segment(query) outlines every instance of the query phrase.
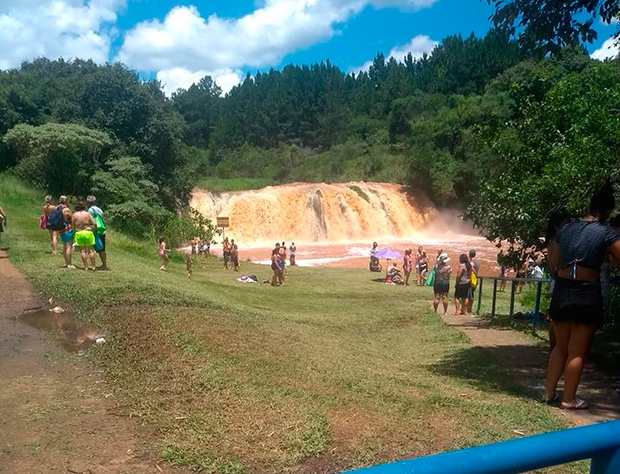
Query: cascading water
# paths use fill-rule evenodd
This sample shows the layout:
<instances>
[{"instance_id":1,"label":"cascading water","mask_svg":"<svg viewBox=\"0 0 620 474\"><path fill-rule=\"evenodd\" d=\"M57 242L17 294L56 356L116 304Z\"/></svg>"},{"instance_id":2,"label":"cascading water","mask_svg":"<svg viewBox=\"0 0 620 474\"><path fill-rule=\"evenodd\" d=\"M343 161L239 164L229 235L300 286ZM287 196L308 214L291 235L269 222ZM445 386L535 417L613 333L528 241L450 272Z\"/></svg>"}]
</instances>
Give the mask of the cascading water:
<instances>
[{"instance_id":1,"label":"cascading water","mask_svg":"<svg viewBox=\"0 0 620 474\"><path fill-rule=\"evenodd\" d=\"M322 242L359 241L379 238L383 236L398 237L408 236L420 230L434 212L428 205L427 200L410 189L398 184L353 182L340 184L315 184L297 183L254 190L215 194L205 190L194 189L191 205L214 222L217 216L229 216L230 228L226 230L226 235L246 244L268 243L284 239L297 242Z\"/></svg>"}]
</instances>

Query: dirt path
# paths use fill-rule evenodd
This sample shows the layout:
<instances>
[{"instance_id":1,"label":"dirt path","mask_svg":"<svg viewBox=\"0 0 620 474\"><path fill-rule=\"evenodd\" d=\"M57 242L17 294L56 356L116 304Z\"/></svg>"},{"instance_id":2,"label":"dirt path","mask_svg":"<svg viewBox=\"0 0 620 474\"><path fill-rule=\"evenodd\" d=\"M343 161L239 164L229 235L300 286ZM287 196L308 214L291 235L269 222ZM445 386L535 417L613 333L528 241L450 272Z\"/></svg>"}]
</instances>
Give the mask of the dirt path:
<instances>
[{"instance_id":1,"label":"dirt path","mask_svg":"<svg viewBox=\"0 0 620 474\"><path fill-rule=\"evenodd\" d=\"M539 398L543 391L548 351L537 345L526 335L510 329L494 327L479 317L466 315L452 315L449 307L448 314L441 317L447 324L463 331L475 346L482 347L491 353L495 358L509 373L533 397ZM613 388L613 381L599 372L586 369L581 382L579 392L592 406L589 410L571 411L556 409L558 416L566 416L573 425L583 425L620 418L620 398ZM559 389L563 388L560 381Z\"/></svg>"},{"instance_id":2,"label":"dirt path","mask_svg":"<svg viewBox=\"0 0 620 474\"><path fill-rule=\"evenodd\" d=\"M11 263L4 252L0 252L0 472L12 473L137 473L186 472L159 465L141 450L141 442L149 433L134 420L114 415L114 403L112 398L107 398L101 374L90 364L76 355L67 354L41 332L14 320L23 311L43 307L42 299L27 280Z\"/></svg>"}]
</instances>

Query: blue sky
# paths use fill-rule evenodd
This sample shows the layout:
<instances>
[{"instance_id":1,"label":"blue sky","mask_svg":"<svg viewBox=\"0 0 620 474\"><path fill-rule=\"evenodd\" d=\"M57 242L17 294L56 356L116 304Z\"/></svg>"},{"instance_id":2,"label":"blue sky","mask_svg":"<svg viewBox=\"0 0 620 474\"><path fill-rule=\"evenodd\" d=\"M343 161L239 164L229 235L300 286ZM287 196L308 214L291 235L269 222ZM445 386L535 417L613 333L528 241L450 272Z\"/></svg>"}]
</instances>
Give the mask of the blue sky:
<instances>
[{"instance_id":1,"label":"blue sky","mask_svg":"<svg viewBox=\"0 0 620 474\"><path fill-rule=\"evenodd\" d=\"M365 68L378 51L399 60L410 51L415 57L429 51L447 35L455 34L483 36L491 26L488 19L493 10L486 1L476 0L224 0L218 1L136 0L2 0L0 8L0 70L18 66L22 61L39 57L90 58L100 63L120 60L145 77L161 79L167 93L190 84L207 74L212 75L224 90L228 90L249 72L277 68L289 63L308 64L328 59L345 71L356 71ZM617 53L617 49L608 49L615 25L599 25L599 40L587 48L600 59Z\"/></svg>"}]
</instances>

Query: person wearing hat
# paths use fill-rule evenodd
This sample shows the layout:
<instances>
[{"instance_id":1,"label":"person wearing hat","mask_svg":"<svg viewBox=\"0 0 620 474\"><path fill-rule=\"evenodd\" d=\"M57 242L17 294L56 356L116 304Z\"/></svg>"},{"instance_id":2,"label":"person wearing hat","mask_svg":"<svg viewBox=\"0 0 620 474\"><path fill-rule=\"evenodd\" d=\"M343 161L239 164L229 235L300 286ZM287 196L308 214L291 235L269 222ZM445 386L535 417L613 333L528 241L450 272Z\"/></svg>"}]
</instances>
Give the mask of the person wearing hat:
<instances>
[{"instance_id":1,"label":"person wearing hat","mask_svg":"<svg viewBox=\"0 0 620 474\"><path fill-rule=\"evenodd\" d=\"M433 305L436 313L441 299L444 309L444 314L447 314L448 304L448 295L450 288L450 278L452 269L448 264L450 259L447 253L441 253L437 258L437 263L435 270L434 292L435 296Z\"/></svg>"}]
</instances>

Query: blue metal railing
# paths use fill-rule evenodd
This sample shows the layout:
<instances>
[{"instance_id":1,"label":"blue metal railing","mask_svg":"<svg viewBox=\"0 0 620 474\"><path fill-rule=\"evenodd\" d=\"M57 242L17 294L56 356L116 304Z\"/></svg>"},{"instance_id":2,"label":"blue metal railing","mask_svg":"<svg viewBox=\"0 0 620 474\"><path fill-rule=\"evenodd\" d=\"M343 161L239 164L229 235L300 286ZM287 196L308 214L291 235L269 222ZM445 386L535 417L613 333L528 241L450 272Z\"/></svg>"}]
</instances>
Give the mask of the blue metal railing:
<instances>
[{"instance_id":1,"label":"blue metal railing","mask_svg":"<svg viewBox=\"0 0 620 474\"><path fill-rule=\"evenodd\" d=\"M548 433L429 456L361 469L349 472L359 474L447 474L451 473L466 474L514 474L585 459L592 459L590 474L620 474L620 420Z\"/></svg>"}]
</instances>

